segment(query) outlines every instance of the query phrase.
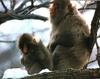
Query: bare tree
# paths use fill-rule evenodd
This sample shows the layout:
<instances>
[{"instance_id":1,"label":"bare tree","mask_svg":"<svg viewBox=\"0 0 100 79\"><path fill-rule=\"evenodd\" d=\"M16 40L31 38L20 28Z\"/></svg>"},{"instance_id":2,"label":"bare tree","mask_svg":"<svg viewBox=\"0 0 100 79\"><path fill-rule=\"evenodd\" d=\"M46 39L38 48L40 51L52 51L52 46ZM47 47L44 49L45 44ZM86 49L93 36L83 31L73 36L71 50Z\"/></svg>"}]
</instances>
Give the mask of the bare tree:
<instances>
[{"instance_id":1,"label":"bare tree","mask_svg":"<svg viewBox=\"0 0 100 79\"><path fill-rule=\"evenodd\" d=\"M47 1L43 3L42 4L42 0L23 0L19 2L21 2L19 6L17 5L19 4L18 0L10 0L8 1L10 4L10 8L7 7L5 2L7 2L4 0L0 0L1 6L3 7L4 11L0 11L0 24L8 20L17 19L21 20L24 19L39 19L45 21L47 20L47 17L42 16L34 14L31 14L31 12L39 8L44 7L48 7L49 1ZM36 1L40 1L41 3L38 5L34 5L34 4ZM28 6L27 3L30 3Z\"/></svg>"}]
</instances>

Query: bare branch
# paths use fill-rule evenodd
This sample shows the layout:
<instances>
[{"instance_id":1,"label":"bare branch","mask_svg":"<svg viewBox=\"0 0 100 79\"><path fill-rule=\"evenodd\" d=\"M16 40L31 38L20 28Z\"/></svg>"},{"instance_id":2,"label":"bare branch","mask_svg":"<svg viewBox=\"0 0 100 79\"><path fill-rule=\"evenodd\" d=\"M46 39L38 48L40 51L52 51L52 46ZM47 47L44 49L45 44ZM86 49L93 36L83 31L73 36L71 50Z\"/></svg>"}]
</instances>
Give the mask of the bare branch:
<instances>
[{"instance_id":1,"label":"bare branch","mask_svg":"<svg viewBox=\"0 0 100 79\"><path fill-rule=\"evenodd\" d=\"M29 6L26 7L18 11L15 11L16 14L25 14L32 8Z\"/></svg>"},{"instance_id":2,"label":"bare branch","mask_svg":"<svg viewBox=\"0 0 100 79\"><path fill-rule=\"evenodd\" d=\"M90 61L85 65L83 69L87 69L87 66L92 63L98 60L96 59L91 61Z\"/></svg>"},{"instance_id":3,"label":"bare branch","mask_svg":"<svg viewBox=\"0 0 100 79\"><path fill-rule=\"evenodd\" d=\"M87 1L89 0L85 0L85 2L83 6L83 13L87 5Z\"/></svg>"},{"instance_id":4,"label":"bare branch","mask_svg":"<svg viewBox=\"0 0 100 79\"><path fill-rule=\"evenodd\" d=\"M0 0L1 3L5 10L5 14L8 10L3 1L4 0Z\"/></svg>"},{"instance_id":5,"label":"bare branch","mask_svg":"<svg viewBox=\"0 0 100 79\"><path fill-rule=\"evenodd\" d=\"M24 0L19 7L15 9L16 12L22 10L23 9L23 5L24 7L26 3L30 1L28 0Z\"/></svg>"},{"instance_id":6,"label":"bare branch","mask_svg":"<svg viewBox=\"0 0 100 79\"><path fill-rule=\"evenodd\" d=\"M20 19L18 20L27 19L36 19L45 21L48 20L47 18L39 15L34 14L30 14L26 16L27 15L21 15L11 14L10 16L14 18L15 19Z\"/></svg>"},{"instance_id":7,"label":"bare branch","mask_svg":"<svg viewBox=\"0 0 100 79\"><path fill-rule=\"evenodd\" d=\"M99 36L96 37L99 38L100 38L100 34Z\"/></svg>"},{"instance_id":8,"label":"bare branch","mask_svg":"<svg viewBox=\"0 0 100 79\"><path fill-rule=\"evenodd\" d=\"M94 9L95 11L96 7L96 1L91 3L90 3L86 5L85 9L84 8L84 7L78 9L78 10L82 10Z\"/></svg>"},{"instance_id":9,"label":"bare branch","mask_svg":"<svg viewBox=\"0 0 100 79\"><path fill-rule=\"evenodd\" d=\"M42 7L46 7L50 4L54 2L53 1L51 2L46 2L42 4L38 5L36 5L25 14L26 15L33 11Z\"/></svg>"},{"instance_id":10,"label":"bare branch","mask_svg":"<svg viewBox=\"0 0 100 79\"><path fill-rule=\"evenodd\" d=\"M15 43L16 41L17 40L13 41L8 41L0 40L0 43Z\"/></svg>"},{"instance_id":11,"label":"bare branch","mask_svg":"<svg viewBox=\"0 0 100 79\"><path fill-rule=\"evenodd\" d=\"M45 17L39 15L31 14L31 12L39 8L47 6L51 3L53 2L46 2L42 4L33 6L31 5L24 7L25 4L31 0L24 0L18 8L14 10L10 10L6 13L0 12L0 17L1 21L0 19L0 24L8 20L17 19L21 20L24 19L36 19L45 21L49 18ZM35 3L33 2L37 0L35 0L31 2ZM12 6L14 5L17 3L14 4L14 2Z\"/></svg>"},{"instance_id":12,"label":"bare branch","mask_svg":"<svg viewBox=\"0 0 100 79\"><path fill-rule=\"evenodd\" d=\"M1 18L0 23L2 23L8 20L17 19L21 20L26 19L36 19L45 21L49 19L46 17L45 17L38 15L33 14L25 15L20 15L12 13L10 13L2 14L4 13L0 14L0 20Z\"/></svg>"},{"instance_id":13,"label":"bare branch","mask_svg":"<svg viewBox=\"0 0 100 79\"><path fill-rule=\"evenodd\" d=\"M52 2L45 2L45 3L37 5L35 5L32 7L33 6L28 6L18 11L15 11L20 14L24 14L27 15L33 11L42 7L47 7L50 3L54 3Z\"/></svg>"},{"instance_id":14,"label":"bare branch","mask_svg":"<svg viewBox=\"0 0 100 79\"><path fill-rule=\"evenodd\" d=\"M32 8L33 6L34 1L32 0L30 0L31 4Z\"/></svg>"},{"instance_id":15,"label":"bare branch","mask_svg":"<svg viewBox=\"0 0 100 79\"><path fill-rule=\"evenodd\" d=\"M45 2L42 4L34 6L34 7L38 9L39 8L43 7L47 7L48 5L53 3L53 0L52 2L46 1L48 2Z\"/></svg>"},{"instance_id":16,"label":"bare branch","mask_svg":"<svg viewBox=\"0 0 100 79\"><path fill-rule=\"evenodd\" d=\"M13 10L16 4L16 0L10 0L10 4L11 10Z\"/></svg>"}]
</instances>

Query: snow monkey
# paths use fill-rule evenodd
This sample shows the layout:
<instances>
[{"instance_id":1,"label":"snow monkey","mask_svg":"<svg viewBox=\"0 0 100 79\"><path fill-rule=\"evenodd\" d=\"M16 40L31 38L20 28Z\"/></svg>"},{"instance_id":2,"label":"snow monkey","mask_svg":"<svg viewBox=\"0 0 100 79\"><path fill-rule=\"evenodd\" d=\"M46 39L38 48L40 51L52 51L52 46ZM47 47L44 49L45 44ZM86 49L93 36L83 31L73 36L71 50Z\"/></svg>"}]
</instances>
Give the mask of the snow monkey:
<instances>
[{"instance_id":1,"label":"snow monkey","mask_svg":"<svg viewBox=\"0 0 100 79\"><path fill-rule=\"evenodd\" d=\"M70 1L71 0L53 0L53 4L50 4L50 20L52 24L52 29L50 37L50 40L48 46L49 49L53 55L53 62L54 68L52 69L57 70L66 70L68 68L82 69L84 66L88 61L91 53L90 52L88 48L89 48L89 39L90 33L88 27L88 26L85 21L80 14L77 9L73 6L72 5Z\"/></svg>"},{"instance_id":2,"label":"snow monkey","mask_svg":"<svg viewBox=\"0 0 100 79\"><path fill-rule=\"evenodd\" d=\"M50 52L46 49L41 40L39 41L40 40L37 41L34 36L30 35L32 34L25 33L21 35L18 42L18 47L20 50L23 56L21 60L21 62L25 67L29 74L32 74L37 73L43 69L47 68L51 70L52 68L52 60L51 53L48 53Z\"/></svg>"}]
</instances>

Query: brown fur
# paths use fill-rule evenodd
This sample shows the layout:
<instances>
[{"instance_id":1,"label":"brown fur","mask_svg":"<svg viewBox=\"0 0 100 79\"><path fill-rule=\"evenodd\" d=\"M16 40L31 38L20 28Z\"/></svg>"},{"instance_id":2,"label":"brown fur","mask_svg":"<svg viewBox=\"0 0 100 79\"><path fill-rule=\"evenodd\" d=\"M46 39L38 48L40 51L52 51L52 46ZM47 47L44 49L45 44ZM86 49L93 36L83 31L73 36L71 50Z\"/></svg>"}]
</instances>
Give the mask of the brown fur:
<instances>
[{"instance_id":1,"label":"brown fur","mask_svg":"<svg viewBox=\"0 0 100 79\"><path fill-rule=\"evenodd\" d=\"M88 49L89 41L89 35L90 35L89 31L88 26L81 16L80 15L77 9L71 5L70 0L54 0L53 6L51 7L50 8L50 17L52 25L52 30L50 40L48 47L49 49L53 54L54 70L65 70L67 68L75 68L79 69L84 67L84 66L87 62L90 56L90 53Z\"/></svg>"},{"instance_id":2,"label":"brown fur","mask_svg":"<svg viewBox=\"0 0 100 79\"><path fill-rule=\"evenodd\" d=\"M33 36L29 34L25 33L26 34L23 34L20 38L18 42L18 46L21 51L23 55L22 60L21 58L21 62L25 67L29 74L37 73L43 69L47 68L51 70L52 68L52 58L50 53L49 52L44 46L41 41L37 42L34 37L35 36Z\"/></svg>"}]
</instances>

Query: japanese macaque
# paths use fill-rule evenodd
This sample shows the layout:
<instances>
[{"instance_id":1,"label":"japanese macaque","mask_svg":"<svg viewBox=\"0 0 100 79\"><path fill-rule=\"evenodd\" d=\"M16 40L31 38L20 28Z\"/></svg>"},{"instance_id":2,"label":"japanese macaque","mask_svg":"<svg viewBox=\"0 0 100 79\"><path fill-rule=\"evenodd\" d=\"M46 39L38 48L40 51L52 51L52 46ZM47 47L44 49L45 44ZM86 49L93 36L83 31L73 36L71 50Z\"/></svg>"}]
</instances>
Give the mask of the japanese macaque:
<instances>
[{"instance_id":1,"label":"japanese macaque","mask_svg":"<svg viewBox=\"0 0 100 79\"><path fill-rule=\"evenodd\" d=\"M52 57L48 50L44 47L44 44L43 46L41 39L40 41L35 39L35 37L30 34L24 33L19 39L18 43L18 47L20 50L23 56L21 60L21 62L25 67L29 74L32 74L37 73L43 69L48 68L50 71L52 68Z\"/></svg>"},{"instance_id":2,"label":"japanese macaque","mask_svg":"<svg viewBox=\"0 0 100 79\"><path fill-rule=\"evenodd\" d=\"M53 4L50 5L50 19L52 24L52 28L50 40L48 47L51 52L52 52L53 56L53 62L54 68L52 69L57 70L66 70L68 68L82 69L84 66L88 61L91 53L90 54L89 47L89 39L90 33L88 27L88 26L84 20L81 16L77 9L74 7L72 5L70 1L71 0L53 0Z\"/></svg>"}]
</instances>

